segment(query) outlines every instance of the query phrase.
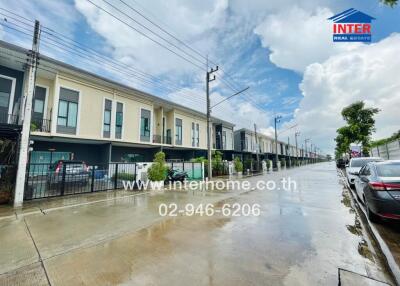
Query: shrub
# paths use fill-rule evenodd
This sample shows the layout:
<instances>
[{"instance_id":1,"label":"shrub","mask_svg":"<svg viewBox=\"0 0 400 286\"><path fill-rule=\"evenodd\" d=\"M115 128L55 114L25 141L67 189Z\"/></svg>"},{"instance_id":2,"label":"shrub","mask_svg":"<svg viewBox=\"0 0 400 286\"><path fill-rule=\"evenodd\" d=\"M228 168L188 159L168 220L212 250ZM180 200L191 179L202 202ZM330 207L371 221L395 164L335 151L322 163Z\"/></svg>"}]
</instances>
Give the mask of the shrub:
<instances>
[{"instance_id":1,"label":"shrub","mask_svg":"<svg viewBox=\"0 0 400 286\"><path fill-rule=\"evenodd\" d=\"M153 163L147 171L149 180L154 181L164 181L166 178L167 168L165 164L165 154L161 151L155 154L154 158Z\"/></svg>"},{"instance_id":2,"label":"shrub","mask_svg":"<svg viewBox=\"0 0 400 286\"><path fill-rule=\"evenodd\" d=\"M218 173L216 174L221 174L223 170L222 153L219 151L215 151L214 154L212 162L212 168L213 172Z\"/></svg>"},{"instance_id":3,"label":"shrub","mask_svg":"<svg viewBox=\"0 0 400 286\"><path fill-rule=\"evenodd\" d=\"M281 167L283 167L287 164L286 163L285 159L281 159L280 163L281 161Z\"/></svg>"},{"instance_id":4,"label":"shrub","mask_svg":"<svg viewBox=\"0 0 400 286\"><path fill-rule=\"evenodd\" d=\"M272 161L267 159L266 161L267 165L267 169L271 169L272 165Z\"/></svg>"},{"instance_id":5,"label":"shrub","mask_svg":"<svg viewBox=\"0 0 400 286\"><path fill-rule=\"evenodd\" d=\"M117 174L117 179L120 180L130 181L134 181L136 178L135 174L131 174L123 172L122 172ZM111 179L114 180L115 180L115 175L113 175Z\"/></svg>"},{"instance_id":6,"label":"shrub","mask_svg":"<svg viewBox=\"0 0 400 286\"><path fill-rule=\"evenodd\" d=\"M236 172L242 172L243 170L243 165L239 158L240 157L236 157L234 160L234 167Z\"/></svg>"}]
</instances>

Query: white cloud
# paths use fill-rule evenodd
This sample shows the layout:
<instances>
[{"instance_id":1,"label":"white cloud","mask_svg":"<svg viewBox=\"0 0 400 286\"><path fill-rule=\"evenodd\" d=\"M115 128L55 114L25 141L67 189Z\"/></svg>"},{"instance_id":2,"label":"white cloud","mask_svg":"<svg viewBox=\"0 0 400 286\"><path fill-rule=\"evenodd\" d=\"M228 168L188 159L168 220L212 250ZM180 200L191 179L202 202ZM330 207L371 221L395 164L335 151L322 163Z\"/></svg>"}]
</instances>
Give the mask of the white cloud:
<instances>
[{"instance_id":1,"label":"white cloud","mask_svg":"<svg viewBox=\"0 0 400 286\"><path fill-rule=\"evenodd\" d=\"M180 75L191 72L196 68L167 50L135 31L131 28L110 16L88 2L83 0L75 0L76 8L86 19L91 28L104 38L107 43L113 48L113 57L156 75L164 74L170 72ZM145 3L147 10L151 10L157 17L156 22L163 26L158 19L168 23L168 30L179 36L192 46L201 51L213 49L216 39L203 35L223 22L227 5L227 0L210 1L160 1ZM189 50L139 16L122 4L114 4L119 9L153 30L198 59L197 61L167 43L116 10L102 2L93 1L97 4L132 26L185 57L198 65L203 66L205 60L195 53Z\"/></svg>"},{"instance_id":2,"label":"white cloud","mask_svg":"<svg viewBox=\"0 0 400 286\"><path fill-rule=\"evenodd\" d=\"M254 33L260 37L263 47L270 49L269 60L279 67L294 70L302 73L309 64L323 61L335 54L356 48L360 44L348 43L342 43L332 44L332 32L331 23L326 19L334 14L329 8L317 8L315 12L294 6L286 10L282 10L276 13L268 15L263 22L254 29Z\"/></svg>"},{"instance_id":3,"label":"white cloud","mask_svg":"<svg viewBox=\"0 0 400 286\"><path fill-rule=\"evenodd\" d=\"M300 88L304 96L296 113L294 120L286 125L297 122L304 138L312 137L314 141L328 152L332 152L334 145L333 139L336 135L336 129L344 125L340 113L342 108L358 100L364 100L369 107L376 107L382 109L376 117L376 124L377 132L373 137L378 138L387 136L399 129L400 123L400 118L398 114L398 109L400 105L400 86L398 74L398 68L400 64L400 58L397 53L400 48L400 34L392 34L391 36L377 43L369 45L363 45L352 51L338 54L321 63L314 63L306 68Z\"/></svg>"}]
</instances>

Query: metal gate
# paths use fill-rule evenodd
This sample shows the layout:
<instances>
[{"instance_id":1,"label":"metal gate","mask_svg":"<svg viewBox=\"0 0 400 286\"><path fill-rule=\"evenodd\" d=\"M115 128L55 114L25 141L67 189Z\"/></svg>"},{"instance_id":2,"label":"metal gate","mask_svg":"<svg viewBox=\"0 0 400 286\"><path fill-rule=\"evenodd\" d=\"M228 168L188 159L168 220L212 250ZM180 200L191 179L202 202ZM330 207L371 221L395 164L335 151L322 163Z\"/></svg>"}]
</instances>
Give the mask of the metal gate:
<instances>
[{"instance_id":1,"label":"metal gate","mask_svg":"<svg viewBox=\"0 0 400 286\"><path fill-rule=\"evenodd\" d=\"M27 168L27 175L24 196L24 200L61 196L118 189L122 189L123 185L122 181L127 180L134 181L137 173L136 163L115 163L91 165L82 164L82 162L76 161L60 161L53 164L29 164Z\"/></svg>"}]
</instances>

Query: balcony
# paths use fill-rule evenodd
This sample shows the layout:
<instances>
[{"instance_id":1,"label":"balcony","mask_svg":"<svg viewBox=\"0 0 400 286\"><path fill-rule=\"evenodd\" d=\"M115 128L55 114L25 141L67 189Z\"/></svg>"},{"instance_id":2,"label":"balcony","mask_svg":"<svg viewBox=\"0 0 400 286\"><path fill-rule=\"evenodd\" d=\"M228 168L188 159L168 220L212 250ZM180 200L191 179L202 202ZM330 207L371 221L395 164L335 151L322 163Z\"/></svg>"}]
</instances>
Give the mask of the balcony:
<instances>
[{"instance_id":1,"label":"balcony","mask_svg":"<svg viewBox=\"0 0 400 286\"><path fill-rule=\"evenodd\" d=\"M170 136L153 135L153 141L152 141L153 143L164 144L168 144L170 145L172 141Z\"/></svg>"},{"instance_id":2,"label":"balcony","mask_svg":"<svg viewBox=\"0 0 400 286\"><path fill-rule=\"evenodd\" d=\"M50 132L51 124L51 120L45 119L32 119L31 124L31 132Z\"/></svg>"},{"instance_id":3,"label":"balcony","mask_svg":"<svg viewBox=\"0 0 400 286\"><path fill-rule=\"evenodd\" d=\"M0 124L5 124L18 125L18 116L16 115L4 113L0 114Z\"/></svg>"}]
</instances>

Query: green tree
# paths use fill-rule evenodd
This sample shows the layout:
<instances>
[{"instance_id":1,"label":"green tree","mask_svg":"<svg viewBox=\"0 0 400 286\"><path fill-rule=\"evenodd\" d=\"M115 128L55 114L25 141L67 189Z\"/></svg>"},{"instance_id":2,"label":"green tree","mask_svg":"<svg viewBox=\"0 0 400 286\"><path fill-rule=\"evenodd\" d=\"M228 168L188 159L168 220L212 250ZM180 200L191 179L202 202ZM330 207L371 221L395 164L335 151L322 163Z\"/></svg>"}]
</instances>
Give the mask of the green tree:
<instances>
[{"instance_id":1,"label":"green tree","mask_svg":"<svg viewBox=\"0 0 400 286\"><path fill-rule=\"evenodd\" d=\"M344 108L341 113L342 117L346 121L347 125L337 129L336 146L336 157L340 157L344 153L348 153L351 143L355 143L362 144L363 148L363 153L368 154L370 147L371 136L375 129L375 122L374 115L379 112L379 108L366 108L364 101L358 101Z\"/></svg>"},{"instance_id":2,"label":"green tree","mask_svg":"<svg viewBox=\"0 0 400 286\"><path fill-rule=\"evenodd\" d=\"M382 0L380 1L387 5L391 7L394 7L398 2L398 0Z\"/></svg>"},{"instance_id":3,"label":"green tree","mask_svg":"<svg viewBox=\"0 0 400 286\"><path fill-rule=\"evenodd\" d=\"M161 151L155 154L154 158L153 163L150 167L147 172L148 174L148 178L152 181L163 181L167 178L166 177L167 168L165 164L165 153Z\"/></svg>"},{"instance_id":4,"label":"green tree","mask_svg":"<svg viewBox=\"0 0 400 286\"><path fill-rule=\"evenodd\" d=\"M234 162L235 171L238 172L242 172L243 170L243 163L241 161L239 157L235 157Z\"/></svg>"}]
</instances>

